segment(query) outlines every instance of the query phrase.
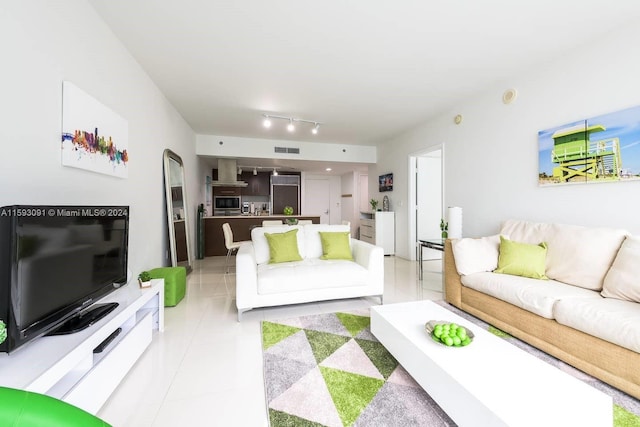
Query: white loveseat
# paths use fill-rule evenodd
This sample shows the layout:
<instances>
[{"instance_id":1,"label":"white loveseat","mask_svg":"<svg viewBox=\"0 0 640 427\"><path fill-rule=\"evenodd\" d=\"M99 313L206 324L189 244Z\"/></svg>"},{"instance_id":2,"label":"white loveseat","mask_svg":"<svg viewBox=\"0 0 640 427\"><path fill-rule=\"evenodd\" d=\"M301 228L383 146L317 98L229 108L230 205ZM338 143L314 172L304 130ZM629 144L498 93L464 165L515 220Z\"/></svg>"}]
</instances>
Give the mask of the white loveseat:
<instances>
[{"instance_id":1,"label":"white loveseat","mask_svg":"<svg viewBox=\"0 0 640 427\"><path fill-rule=\"evenodd\" d=\"M509 220L503 223L500 234L512 241L537 245L544 241L547 247L545 267L547 280L495 273L500 253L500 235L476 239L447 240L445 247L445 297L448 302L596 377L640 399L640 286L640 237L633 237L623 230Z\"/></svg>"},{"instance_id":2,"label":"white loveseat","mask_svg":"<svg viewBox=\"0 0 640 427\"><path fill-rule=\"evenodd\" d=\"M238 251L236 258L236 303L238 311L238 321L241 321L242 313L255 308L327 300L371 296L378 296L382 304L384 281L384 256L382 248L356 239L349 239L353 260L332 259L326 260L319 258L324 254L319 232L349 232L349 225L308 224L303 226L279 226L254 228L251 233L251 242L243 244ZM264 233L283 233L297 228L297 243L301 261L277 263L269 263L270 257L269 246Z\"/></svg>"}]
</instances>

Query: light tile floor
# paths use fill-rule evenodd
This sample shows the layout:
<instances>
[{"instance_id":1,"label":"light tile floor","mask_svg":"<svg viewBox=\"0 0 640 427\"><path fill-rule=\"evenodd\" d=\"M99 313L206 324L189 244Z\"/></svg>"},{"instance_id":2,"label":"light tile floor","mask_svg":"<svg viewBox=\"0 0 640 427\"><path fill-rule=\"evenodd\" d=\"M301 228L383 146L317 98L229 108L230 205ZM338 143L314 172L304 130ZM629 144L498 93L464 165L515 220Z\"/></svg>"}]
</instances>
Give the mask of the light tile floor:
<instances>
[{"instance_id":1,"label":"light tile floor","mask_svg":"<svg viewBox=\"0 0 640 427\"><path fill-rule=\"evenodd\" d=\"M193 272L188 276L187 295L180 305L165 309L165 331L154 335L152 343L97 415L115 427L172 426L245 426L260 427L268 425L264 395L260 330L260 321L368 307L379 303L378 298L361 298L258 309L244 313L242 323L237 322L237 313L235 305L235 274L225 274L225 257L211 257L196 261ZM385 304L423 299L442 300L442 269L440 260L424 261L424 275L422 281L417 280L417 262L395 257L385 257Z\"/></svg>"}]
</instances>

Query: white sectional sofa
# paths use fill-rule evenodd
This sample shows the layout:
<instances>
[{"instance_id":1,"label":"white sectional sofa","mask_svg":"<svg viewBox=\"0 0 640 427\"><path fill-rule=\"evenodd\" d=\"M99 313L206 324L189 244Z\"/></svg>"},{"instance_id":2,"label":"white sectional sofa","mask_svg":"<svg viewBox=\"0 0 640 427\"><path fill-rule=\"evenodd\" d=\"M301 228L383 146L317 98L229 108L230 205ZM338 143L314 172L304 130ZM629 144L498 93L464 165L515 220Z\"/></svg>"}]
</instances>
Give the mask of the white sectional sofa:
<instances>
[{"instance_id":1,"label":"white sectional sofa","mask_svg":"<svg viewBox=\"0 0 640 427\"><path fill-rule=\"evenodd\" d=\"M238 251L236 258L236 303L238 311L238 321L241 321L242 313L255 308L336 299L350 298L366 296L378 296L382 304L384 281L384 256L382 248L359 240L348 238L353 260L335 259L322 259L323 249L319 232L350 232L348 225L309 224L302 226L255 227L251 232L252 242L243 244ZM270 250L265 233L282 233L297 229L297 245L301 260L292 262L270 263Z\"/></svg>"},{"instance_id":2,"label":"white sectional sofa","mask_svg":"<svg viewBox=\"0 0 640 427\"><path fill-rule=\"evenodd\" d=\"M476 239L447 240L445 247L445 298L451 304L636 397L640 399L640 237L635 237L623 230L509 220L503 223L499 235ZM546 244L546 258L543 262L545 280L493 272L498 266L501 253L500 235L511 241L533 245Z\"/></svg>"}]
</instances>

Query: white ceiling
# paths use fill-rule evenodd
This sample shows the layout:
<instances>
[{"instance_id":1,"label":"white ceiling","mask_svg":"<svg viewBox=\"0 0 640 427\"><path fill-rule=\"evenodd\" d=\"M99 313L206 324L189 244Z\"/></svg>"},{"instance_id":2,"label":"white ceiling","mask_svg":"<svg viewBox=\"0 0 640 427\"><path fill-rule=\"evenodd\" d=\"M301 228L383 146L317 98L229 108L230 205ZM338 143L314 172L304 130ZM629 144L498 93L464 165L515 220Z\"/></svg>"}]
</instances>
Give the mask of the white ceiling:
<instances>
[{"instance_id":1,"label":"white ceiling","mask_svg":"<svg viewBox=\"0 0 640 427\"><path fill-rule=\"evenodd\" d=\"M540 63L553 60L566 51L590 41L619 26L640 18L640 0L445 0L269 0L89 0L99 14L191 126L196 133L260 138L371 145L385 141L426 121L429 117L462 101L465 97ZM276 121L269 131L261 125L263 112L322 122L318 135L310 135L311 126L301 124L294 135L284 130L285 122Z\"/></svg>"}]
</instances>

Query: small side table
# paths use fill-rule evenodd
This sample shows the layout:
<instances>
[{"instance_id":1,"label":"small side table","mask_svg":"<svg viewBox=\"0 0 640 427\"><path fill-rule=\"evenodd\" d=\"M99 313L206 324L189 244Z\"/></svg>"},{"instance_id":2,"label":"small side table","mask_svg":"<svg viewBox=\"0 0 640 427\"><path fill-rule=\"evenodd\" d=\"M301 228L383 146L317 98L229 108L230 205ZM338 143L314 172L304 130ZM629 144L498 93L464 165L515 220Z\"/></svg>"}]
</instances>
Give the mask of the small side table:
<instances>
[{"instance_id":1,"label":"small side table","mask_svg":"<svg viewBox=\"0 0 640 427\"><path fill-rule=\"evenodd\" d=\"M423 258L423 248L427 248L436 250L444 252L444 243L446 239L438 238L433 238L435 239L418 240L418 244L420 245L419 252L419 280L422 280L423 276L423 268L422 264Z\"/></svg>"}]
</instances>

